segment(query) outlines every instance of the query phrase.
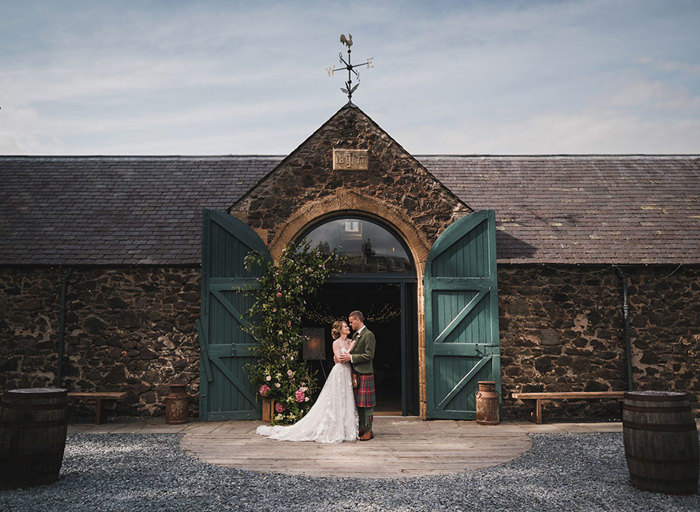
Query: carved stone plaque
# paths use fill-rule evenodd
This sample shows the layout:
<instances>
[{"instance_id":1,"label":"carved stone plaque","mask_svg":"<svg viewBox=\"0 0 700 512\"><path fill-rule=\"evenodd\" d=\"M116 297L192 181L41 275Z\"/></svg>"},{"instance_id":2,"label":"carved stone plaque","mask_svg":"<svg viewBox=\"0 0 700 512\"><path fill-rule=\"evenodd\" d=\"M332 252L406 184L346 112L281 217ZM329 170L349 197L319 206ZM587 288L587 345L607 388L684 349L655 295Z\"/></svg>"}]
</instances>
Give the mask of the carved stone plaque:
<instances>
[{"instance_id":1,"label":"carved stone plaque","mask_svg":"<svg viewBox=\"0 0 700 512\"><path fill-rule=\"evenodd\" d=\"M333 170L368 170L368 149L333 149Z\"/></svg>"}]
</instances>

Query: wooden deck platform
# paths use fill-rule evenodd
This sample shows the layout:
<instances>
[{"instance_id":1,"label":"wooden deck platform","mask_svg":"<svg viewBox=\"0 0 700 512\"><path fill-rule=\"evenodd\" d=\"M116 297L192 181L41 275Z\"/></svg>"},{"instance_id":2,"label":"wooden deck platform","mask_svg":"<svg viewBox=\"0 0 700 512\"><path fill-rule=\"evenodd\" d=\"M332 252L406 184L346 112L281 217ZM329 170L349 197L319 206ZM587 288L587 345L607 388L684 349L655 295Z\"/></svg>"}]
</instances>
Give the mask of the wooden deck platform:
<instances>
[{"instance_id":1,"label":"wooden deck platform","mask_svg":"<svg viewBox=\"0 0 700 512\"><path fill-rule=\"evenodd\" d=\"M300 443L280 442L256 435L255 430L261 421L193 422L182 425L149 422L69 425L69 432L120 433L182 433L181 447L183 451L203 461L218 465L264 472L324 477L328 476L356 478L391 478L459 473L505 463L526 453L532 446L528 433L599 432L622 432L622 423L578 423L536 425L530 422L510 422L492 426L484 426L472 421L458 421L446 420L422 421L415 417L375 416L374 440L366 442L354 442L331 445L310 442Z\"/></svg>"}]
</instances>

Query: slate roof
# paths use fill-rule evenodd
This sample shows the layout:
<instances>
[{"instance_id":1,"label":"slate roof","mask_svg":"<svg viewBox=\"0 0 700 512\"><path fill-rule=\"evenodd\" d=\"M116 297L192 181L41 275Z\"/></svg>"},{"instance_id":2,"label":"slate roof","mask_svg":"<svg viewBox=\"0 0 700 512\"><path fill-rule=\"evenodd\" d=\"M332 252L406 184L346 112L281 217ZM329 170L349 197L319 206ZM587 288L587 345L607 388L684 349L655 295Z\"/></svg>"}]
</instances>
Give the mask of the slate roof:
<instances>
[{"instance_id":1,"label":"slate roof","mask_svg":"<svg viewBox=\"0 0 700 512\"><path fill-rule=\"evenodd\" d=\"M133 264L191 264L200 262L201 246L201 208L225 210L281 161L281 157L219 157L0 157L0 264L126 265Z\"/></svg>"},{"instance_id":2,"label":"slate roof","mask_svg":"<svg viewBox=\"0 0 700 512\"><path fill-rule=\"evenodd\" d=\"M674 156L602 156L429 156L416 158L437 178L473 209L495 209L497 222L497 252L500 260L515 263L549 262L564 263L700 263L700 155Z\"/></svg>"},{"instance_id":3,"label":"slate roof","mask_svg":"<svg viewBox=\"0 0 700 512\"><path fill-rule=\"evenodd\" d=\"M415 156L439 180L473 209L496 209L498 258L501 263L596 263L700 264L700 155L666 156L436 156ZM148 157L0 157L0 265L84 265L199 264L200 257L201 208L225 210L283 160L279 156Z\"/></svg>"}]
</instances>

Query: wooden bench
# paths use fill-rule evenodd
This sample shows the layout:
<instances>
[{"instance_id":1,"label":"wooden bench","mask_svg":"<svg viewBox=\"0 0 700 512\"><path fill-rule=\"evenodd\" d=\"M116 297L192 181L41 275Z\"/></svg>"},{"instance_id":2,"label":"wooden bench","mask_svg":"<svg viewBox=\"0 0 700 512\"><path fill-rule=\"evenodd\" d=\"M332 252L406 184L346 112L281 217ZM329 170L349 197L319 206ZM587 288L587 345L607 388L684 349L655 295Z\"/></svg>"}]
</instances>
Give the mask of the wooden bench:
<instances>
[{"instance_id":1,"label":"wooden bench","mask_svg":"<svg viewBox=\"0 0 700 512\"><path fill-rule=\"evenodd\" d=\"M103 419L103 406L104 402L108 402L121 400L125 398L127 394L126 392L69 392L68 397L82 398L96 403L95 424L101 424Z\"/></svg>"},{"instance_id":2,"label":"wooden bench","mask_svg":"<svg viewBox=\"0 0 700 512\"><path fill-rule=\"evenodd\" d=\"M515 399L519 399L531 404L532 408L531 416L536 424L542 424L542 417L541 402L544 400L595 399L615 399L622 402L624 395L624 391L596 391L594 392L531 392L511 393L511 397Z\"/></svg>"}]
</instances>

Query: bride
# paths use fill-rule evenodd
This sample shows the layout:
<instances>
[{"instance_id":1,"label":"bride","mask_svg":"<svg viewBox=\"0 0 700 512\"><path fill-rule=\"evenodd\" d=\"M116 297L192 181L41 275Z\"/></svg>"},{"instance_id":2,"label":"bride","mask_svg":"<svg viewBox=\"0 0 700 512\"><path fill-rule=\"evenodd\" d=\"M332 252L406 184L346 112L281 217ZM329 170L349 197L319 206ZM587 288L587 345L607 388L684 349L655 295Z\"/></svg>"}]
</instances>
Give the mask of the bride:
<instances>
[{"instance_id":1,"label":"bride","mask_svg":"<svg viewBox=\"0 0 700 512\"><path fill-rule=\"evenodd\" d=\"M316 402L305 416L295 424L287 426L259 426L255 432L260 435L268 436L272 439L291 441L314 441L324 443L332 443L356 440L358 435L358 416L354 398L351 377L351 368L349 363L336 363L329 374L325 384L318 397ZM342 321L337 321L332 324L333 351L336 356L349 352L355 344L348 337L350 330L346 322Z\"/></svg>"}]
</instances>

